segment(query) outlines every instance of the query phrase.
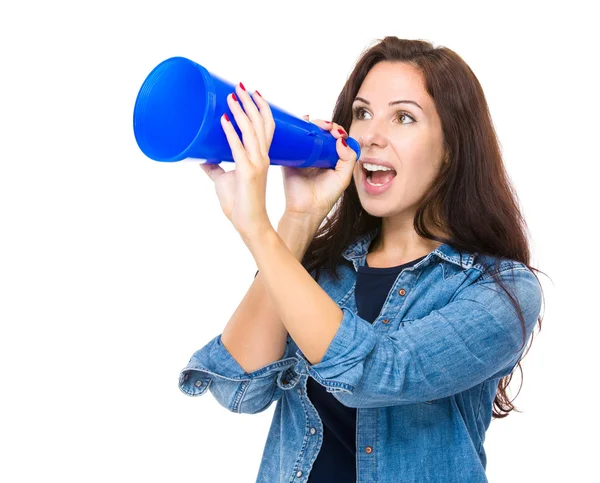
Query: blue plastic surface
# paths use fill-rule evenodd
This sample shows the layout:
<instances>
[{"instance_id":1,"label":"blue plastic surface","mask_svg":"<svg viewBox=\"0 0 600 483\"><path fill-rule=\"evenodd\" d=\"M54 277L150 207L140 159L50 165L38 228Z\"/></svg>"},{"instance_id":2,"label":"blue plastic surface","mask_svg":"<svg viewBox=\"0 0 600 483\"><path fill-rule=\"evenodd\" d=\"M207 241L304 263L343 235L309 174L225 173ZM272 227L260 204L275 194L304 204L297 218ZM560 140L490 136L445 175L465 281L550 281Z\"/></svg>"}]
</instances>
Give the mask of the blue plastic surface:
<instances>
[{"instance_id":1,"label":"blue plastic surface","mask_svg":"<svg viewBox=\"0 0 600 483\"><path fill-rule=\"evenodd\" d=\"M226 112L241 139L241 133L227 104L227 96L236 90L234 85L210 72L202 66L184 57L172 57L158 64L146 78L139 92L135 103L133 120L134 134L139 147L146 156L156 161L171 162L191 158L204 159L208 162L234 161L232 153L220 123L221 116ZM297 117L270 103L276 126L269 153L270 164L300 167L334 168L337 163L336 139L327 131L310 122ZM360 145L355 139L348 137L347 142L360 158Z\"/></svg>"}]
</instances>

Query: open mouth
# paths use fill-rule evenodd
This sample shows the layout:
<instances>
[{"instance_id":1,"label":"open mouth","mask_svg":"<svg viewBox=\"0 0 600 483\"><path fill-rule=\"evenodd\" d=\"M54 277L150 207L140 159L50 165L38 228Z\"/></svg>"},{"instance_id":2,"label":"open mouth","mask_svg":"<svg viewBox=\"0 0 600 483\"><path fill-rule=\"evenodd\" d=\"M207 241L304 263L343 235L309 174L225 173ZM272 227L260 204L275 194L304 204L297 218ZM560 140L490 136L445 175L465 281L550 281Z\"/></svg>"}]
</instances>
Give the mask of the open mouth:
<instances>
[{"instance_id":1,"label":"open mouth","mask_svg":"<svg viewBox=\"0 0 600 483\"><path fill-rule=\"evenodd\" d=\"M397 173L395 170L385 170L370 171L363 166L362 165L362 169L367 182L374 186L382 186L390 182L394 178L396 177Z\"/></svg>"}]
</instances>

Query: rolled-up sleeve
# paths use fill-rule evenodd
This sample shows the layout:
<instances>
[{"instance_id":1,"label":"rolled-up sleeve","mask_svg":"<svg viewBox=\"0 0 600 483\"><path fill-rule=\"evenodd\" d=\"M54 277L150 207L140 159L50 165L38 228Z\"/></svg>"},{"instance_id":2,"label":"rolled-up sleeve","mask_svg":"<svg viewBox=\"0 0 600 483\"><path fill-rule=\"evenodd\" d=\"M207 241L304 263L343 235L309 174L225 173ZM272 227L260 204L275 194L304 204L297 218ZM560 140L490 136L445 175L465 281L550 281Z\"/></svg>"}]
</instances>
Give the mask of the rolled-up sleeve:
<instances>
[{"instance_id":1,"label":"rolled-up sleeve","mask_svg":"<svg viewBox=\"0 0 600 483\"><path fill-rule=\"evenodd\" d=\"M424 317L401 324L398 330L385 334L376 331L370 323L343 306L343 318L340 326L321 361L313 365L299 352L308 365L309 373L345 406L359 408L370 408L430 401L464 391L490 378L508 374L521 357L525 346L521 321L508 296L489 276L460 290L448 304ZM520 305L525 323L525 341L529 339L541 310L541 290L535 274L525 268L511 268L498 273L499 277Z\"/></svg>"},{"instance_id":2,"label":"rolled-up sleeve","mask_svg":"<svg viewBox=\"0 0 600 483\"><path fill-rule=\"evenodd\" d=\"M289 345L281 359L249 373L242 368L221 342L221 333L199 350L194 353L186 367L181 372L179 378L179 388L185 394L191 396L202 396L208 388L219 404L232 412L254 414L265 410L282 395L282 390L276 382L277 378L283 371L297 362L297 358L288 357Z\"/></svg>"}]
</instances>

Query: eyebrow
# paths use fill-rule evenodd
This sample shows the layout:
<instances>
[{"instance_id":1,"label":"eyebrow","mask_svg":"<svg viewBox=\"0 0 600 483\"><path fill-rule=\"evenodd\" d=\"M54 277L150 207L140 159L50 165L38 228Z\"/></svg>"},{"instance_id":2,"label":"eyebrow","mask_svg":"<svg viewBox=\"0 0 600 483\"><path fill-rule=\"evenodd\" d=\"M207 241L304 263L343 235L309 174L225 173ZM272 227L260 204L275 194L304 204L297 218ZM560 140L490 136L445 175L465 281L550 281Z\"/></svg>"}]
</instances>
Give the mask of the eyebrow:
<instances>
[{"instance_id":1,"label":"eyebrow","mask_svg":"<svg viewBox=\"0 0 600 483\"><path fill-rule=\"evenodd\" d=\"M392 101L387 105L391 106L402 103L407 103L415 105L421 109L422 110L423 110L419 104L414 101L410 100L399 100L395 101ZM354 100L357 101L361 101L366 104L370 106L370 102L363 98L357 96Z\"/></svg>"}]
</instances>

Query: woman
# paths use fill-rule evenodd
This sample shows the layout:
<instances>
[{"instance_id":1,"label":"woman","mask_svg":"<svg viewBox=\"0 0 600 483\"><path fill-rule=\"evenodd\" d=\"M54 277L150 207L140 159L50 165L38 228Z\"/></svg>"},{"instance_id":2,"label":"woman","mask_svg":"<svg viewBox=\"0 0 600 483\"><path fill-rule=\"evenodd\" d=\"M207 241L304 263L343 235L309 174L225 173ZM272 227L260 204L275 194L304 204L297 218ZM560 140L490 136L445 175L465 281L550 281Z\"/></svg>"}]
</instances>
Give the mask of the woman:
<instances>
[{"instance_id":1,"label":"woman","mask_svg":"<svg viewBox=\"0 0 600 483\"><path fill-rule=\"evenodd\" d=\"M363 53L337 100L332 122L314 122L336 136L339 161L334 170L283 168L287 207L275 233L266 213L265 198L268 152L275 126L267 103L257 91L250 97L241 83L227 100L243 135L240 140L226 116L221 121L236 161L236 170L226 172L219 166L201 165L214 182L224 214L230 219L255 258L259 271L247 294L222 333L194 354L180 377L180 388L188 395L202 395L208 387L221 405L234 412L257 414L277 402L257 478L261 482L485 482L486 454L482 445L492 417L504 417L514 408L505 390L539 319L543 292L532 269L524 222L505 170L483 92L473 72L455 52L420 41L387 37ZM360 161L343 140L348 134L361 143Z\"/></svg>"}]
</instances>

